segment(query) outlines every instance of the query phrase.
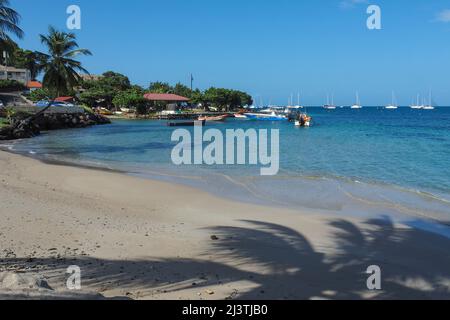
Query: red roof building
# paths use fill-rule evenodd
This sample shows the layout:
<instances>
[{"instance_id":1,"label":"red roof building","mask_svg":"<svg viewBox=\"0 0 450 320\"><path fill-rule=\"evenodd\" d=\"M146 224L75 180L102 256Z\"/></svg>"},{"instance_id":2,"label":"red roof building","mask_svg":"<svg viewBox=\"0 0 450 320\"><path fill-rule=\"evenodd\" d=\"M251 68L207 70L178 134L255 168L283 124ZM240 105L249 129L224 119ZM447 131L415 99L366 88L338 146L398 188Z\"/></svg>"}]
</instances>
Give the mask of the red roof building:
<instances>
[{"instance_id":1,"label":"red roof building","mask_svg":"<svg viewBox=\"0 0 450 320\"><path fill-rule=\"evenodd\" d=\"M27 84L27 88L30 89L40 89L42 88L42 84L38 81L29 81Z\"/></svg>"},{"instance_id":2,"label":"red roof building","mask_svg":"<svg viewBox=\"0 0 450 320\"><path fill-rule=\"evenodd\" d=\"M149 93L144 95L144 98L150 101L155 101L174 102L187 102L191 99L177 95L173 94L163 94Z\"/></svg>"},{"instance_id":3,"label":"red roof building","mask_svg":"<svg viewBox=\"0 0 450 320\"><path fill-rule=\"evenodd\" d=\"M65 96L63 97L59 97L54 100L57 102L69 102L69 103L74 101L74 98L69 96Z\"/></svg>"}]
</instances>

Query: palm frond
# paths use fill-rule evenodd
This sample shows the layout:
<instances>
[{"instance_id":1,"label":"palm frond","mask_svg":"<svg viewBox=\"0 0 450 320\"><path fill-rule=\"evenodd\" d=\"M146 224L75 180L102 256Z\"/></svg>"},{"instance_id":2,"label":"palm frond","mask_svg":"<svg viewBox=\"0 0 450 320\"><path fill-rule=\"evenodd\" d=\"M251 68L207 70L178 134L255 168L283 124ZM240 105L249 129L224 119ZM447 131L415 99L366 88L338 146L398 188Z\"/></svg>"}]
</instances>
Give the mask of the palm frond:
<instances>
[{"instance_id":1,"label":"palm frond","mask_svg":"<svg viewBox=\"0 0 450 320\"><path fill-rule=\"evenodd\" d=\"M42 42L47 48L48 54L37 52L36 54L40 56L43 64L40 66L45 73L43 80L44 85L59 94L66 93L70 91L76 86L80 84L82 80L78 73L81 72L89 74L89 72L83 67L81 62L73 58L80 55L93 55L88 49L79 49L75 34L62 32L57 30L53 27L49 27L49 34L40 36Z\"/></svg>"},{"instance_id":2,"label":"palm frond","mask_svg":"<svg viewBox=\"0 0 450 320\"><path fill-rule=\"evenodd\" d=\"M85 55L92 56L92 52L90 50L86 49L78 49L66 53L65 56L68 57L74 57L81 54L81 55Z\"/></svg>"},{"instance_id":3,"label":"palm frond","mask_svg":"<svg viewBox=\"0 0 450 320\"><path fill-rule=\"evenodd\" d=\"M7 0L2 0L0 3L0 39L5 40L8 38L7 34L8 32L13 34L20 39L23 38L24 34L23 30L18 26L21 18L20 14L14 10L8 7L10 2Z\"/></svg>"}]
</instances>

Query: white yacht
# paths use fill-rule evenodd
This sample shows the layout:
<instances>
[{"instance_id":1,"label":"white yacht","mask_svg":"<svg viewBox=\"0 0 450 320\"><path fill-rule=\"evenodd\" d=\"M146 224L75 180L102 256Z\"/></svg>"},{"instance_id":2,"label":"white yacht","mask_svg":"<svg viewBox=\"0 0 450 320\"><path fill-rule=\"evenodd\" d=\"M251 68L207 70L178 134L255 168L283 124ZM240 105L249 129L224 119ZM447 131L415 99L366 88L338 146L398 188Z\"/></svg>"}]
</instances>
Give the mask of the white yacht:
<instances>
[{"instance_id":1,"label":"white yacht","mask_svg":"<svg viewBox=\"0 0 450 320\"><path fill-rule=\"evenodd\" d=\"M420 105L420 95L417 95L417 102L415 105L414 103L409 107L412 109L418 110L423 109L424 106L422 105Z\"/></svg>"},{"instance_id":2,"label":"white yacht","mask_svg":"<svg viewBox=\"0 0 450 320\"><path fill-rule=\"evenodd\" d=\"M300 93L298 93L297 105L293 107L295 108L293 109L301 109L305 108L300 104Z\"/></svg>"},{"instance_id":3,"label":"white yacht","mask_svg":"<svg viewBox=\"0 0 450 320\"><path fill-rule=\"evenodd\" d=\"M356 96L356 103L350 107L352 108L350 109L362 109L362 107L360 101L359 94L357 91Z\"/></svg>"},{"instance_id":4,"label":"white yacht","mask_svg":"<svg viewBox=\"0 0 450 320\"><path fill-rule=\"evenodd\" d=\"M432 104L432 93L430 89L429 102L429 104L428 105L424 105L422 109L425 110L434 110L435 108Z\"/></svg>"},{"instance_id":5,"label":"white yacht","mask_svg":"<svg viewBox=\"0 0 450 320\"><path fill-rule=\"evenodd\" d=\"M392 103L389 105L385 106L385 109L389 110L393 110L398 109L398 107L396 103L395 94L396 93L392 92Z\"/></svg>"},{"instance_id":6,"label":"white yacht","mask_svg":"<svg viewBox=\"0 0 450 320\"><path fill-rule=\"evenodd\" d=\"M334 95L332 95L332 101L330 105L329 96L327 93L327 101L326 105L323 106L323 108L328 110L332 110L336 109L336 106L334 104Z\"/></svg>"}]
</instances>

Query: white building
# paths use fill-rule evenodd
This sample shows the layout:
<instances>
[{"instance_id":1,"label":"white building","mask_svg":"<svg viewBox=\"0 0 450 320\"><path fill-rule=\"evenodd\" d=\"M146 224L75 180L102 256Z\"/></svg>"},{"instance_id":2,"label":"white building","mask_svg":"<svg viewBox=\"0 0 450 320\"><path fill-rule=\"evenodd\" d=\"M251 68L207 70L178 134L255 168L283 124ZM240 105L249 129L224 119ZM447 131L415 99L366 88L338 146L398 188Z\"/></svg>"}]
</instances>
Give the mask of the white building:
<instances>
[{"instance_id":1,"label":"white building","mask_svg":"<svg viewBox=\"0 0 450 320\"><path fill-rule=\"evenodd\" d=\"M0 80L14 80L23 83L25 86L31 79L31 74L29 70L25 69L20 69L13 67L8 67L1 65L0 66Z\"/></svg>"}]
</instances>

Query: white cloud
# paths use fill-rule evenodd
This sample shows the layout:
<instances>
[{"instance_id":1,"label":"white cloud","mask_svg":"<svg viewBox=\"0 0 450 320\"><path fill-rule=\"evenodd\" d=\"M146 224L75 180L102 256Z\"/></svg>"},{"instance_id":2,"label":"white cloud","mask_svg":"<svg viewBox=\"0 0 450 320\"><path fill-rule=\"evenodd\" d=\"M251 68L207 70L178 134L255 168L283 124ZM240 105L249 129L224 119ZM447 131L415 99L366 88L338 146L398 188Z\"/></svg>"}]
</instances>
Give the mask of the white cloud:
<instances>
[{"instance_id":1,"label":"white cloud","mask_svg":"<svg viewBox=\"0 0 450 320\"><path fill-rule=\"evenodd\" d=\"M368 2L368 0L344 0L340 2L340 7L343 8L352 8L360 4L367 4Z\"/></svg>"},{"instance_id":2,"label":"white cloud","mask_svg":"<svg viewBox=\"0 0 450 320\"><path fill-rule=\"evenodd\" d=\"M436 15L436 20L440 22L449 23L450 21L450 9L447 9L443 10Z\"/></svg>"}]
</instances>

